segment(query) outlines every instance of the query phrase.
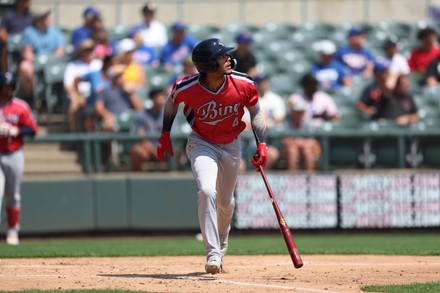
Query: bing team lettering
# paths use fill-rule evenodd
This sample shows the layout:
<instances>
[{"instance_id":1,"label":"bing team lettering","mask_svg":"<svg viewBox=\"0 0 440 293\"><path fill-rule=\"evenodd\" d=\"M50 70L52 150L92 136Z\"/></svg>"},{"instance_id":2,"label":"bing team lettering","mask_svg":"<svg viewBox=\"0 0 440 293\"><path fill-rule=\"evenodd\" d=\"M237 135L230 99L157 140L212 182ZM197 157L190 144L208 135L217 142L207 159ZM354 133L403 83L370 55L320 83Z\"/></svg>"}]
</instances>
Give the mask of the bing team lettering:
<instances>
[{"instance_id":1,"label":"bing team lettering","mask_svg":"<svg viewBox=\"0 0 440 293\"><path fill-rule=\"evenodd\" d=\"M204 104L199 107L197 111L197 115L202 123L211 125L215 125L233 116L237 116L239 111L241 102L238 102L232 105L223 105L222 103L218 103L214 100L212 100ZM236 118L232 126L236 126L238 123L238 119Z\"/></svg>"}]
</instances>

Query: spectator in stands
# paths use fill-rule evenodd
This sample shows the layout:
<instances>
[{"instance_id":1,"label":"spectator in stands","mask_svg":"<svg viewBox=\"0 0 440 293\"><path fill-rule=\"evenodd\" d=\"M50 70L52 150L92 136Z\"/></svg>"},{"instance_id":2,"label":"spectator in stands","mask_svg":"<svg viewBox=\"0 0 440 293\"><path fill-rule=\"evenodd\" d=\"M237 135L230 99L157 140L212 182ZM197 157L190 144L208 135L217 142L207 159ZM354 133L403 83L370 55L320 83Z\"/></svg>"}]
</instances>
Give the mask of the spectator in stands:
<instances>
[{"instance_id":1,"label":"spectator in stands","mask_svg":"<svg viewBox=\"0 0 440 293\"><path fill-rule=\"evenodd\" d=\"M136 49L135 49L133 58L135 62L144 66L156 67L160 65L160 63L157 52L153 47L148 47L150 46L145 45L144 41L143 41L141 32L140 30L136 32L133 32L130 36L134 41L136 45Z\"/></svg>"},{"instance_id":2,"label":"spectator in stands","mask_svg":"<svg viewBox=\"0 0 440 293\"><path fill-rule=\"evenodd\" d=\"M111 56L115 55L116 51L111 41L108 33L106 30L102 29L102 30L95 31L92 36L92 40L95 42L94 55L97 58L102 60L109 56Z\"/></svg>"},{"instance_id":3,"label":"spectator in stands","mask_svg":"<svg viewBox=\"0 0 440 293\"><path fill-rule=\"evenodd\" d=\"M143 102L135 90L125 84L123 76L126 70L126 65L122 64L117 64L110 67L108 71L108 76L111 81L109 88L104 89L96 96L95 109L97 116L100 121L101 129L106 132L122 131L121 126L124 117L131 117L135 112L139 112L143 110ZM120 147L116 140L103 143L102 148L102 158L105 165L105 170L108 171L115 167L119 164L119 153Z\"/></svg>"},{"instance_id":4,"label":"spectator in stands","mask_svg":"<svg viewBox=\"0 0 440 293\"><path fill-rule=\"evenodd\" d=\"M157 48L161 48L167 43L168 39L167 30L165 26L155 18L157 9L157 4L153 2L147 2L142 9L143 22L131 28L131 34L135 31L141 31L141 35L145 45L149 47Z\"/></svg>"},{"instance_id":5,"label":"spectator in stands","mask_svg":"<svg viewBox=\"0 0 440 293\"><path fill-rule=\"evenodd\" d=\"M435 30L431 27L427 27L420 30L417 35L417 38L420 42L420 46L416 48L412 51L408 61L408 63L412 73L418 73L425 74L430 62L437 58L440 54L440 47L437 41L437 34Z\"/></svg>"},{"instance_id":6,"label":"spectator in stands","mask_svg":"<svg viewBox=\"0 0 440 293\"><path fill-rule=\"evenodd\" d=\"M383 47L385 54L385 58L389 65L389 88L393 88L398 77L403 74L409 74L410 70L407 59L400 53L399 54L398 42L397 38L391 37L384 41Z\"/></svg>"},{"instance_id":7,"label":"spectator in stands","mask_svg":"<svg viewBox=\"0 0 440 293\"><path fill-rule=\"evenodd\" d=\"M8 41L9 37L16 35L20 35L26 28L32 25L33 20L32 13L30 9L31 5L31 0L16 0L14 4L13 9L6 10L0 19L0 71L5 72L9 71L8 64ZM14 50L9 52L12 57L13 66L12 71L16 70L15 64L20 60L19 53Z\"/></svg>"},{"instance_id":8,"label":"spectator in stands","mask_svg":"<svg viewBox=\"0 0 440 293\"><path fill-rule=\"evenodd\" d=\"M149 97L152 102L152 107L136 114L134 121L134 126L136 134L142 136L146 134L160 134L162 128L163 116L163 111L167 96L165 89L154 89L149 92ZM156 143L147 139L143 139L140 142L133 145L130 151L131 167L133 171L142 171L142 164L152 160L154 161L158 159L156 150L157 146Z\"/></svg>"},{"instance_id":9,"label":"spectator in stands","mask_svg":"<svg viewBox=\"0 0 440 293\"><path fill-rule=\"evenodd\" d=\"M98 94L96 98L95 109L98 116L102 122L102 129L109 132L118 131L118 116L124 113L129 113L133 111L138 112L143 111L143 103L141 99L133 89L129 86L127 87L123 78L126 71L126 65L119 64L111 66L108 72L109 77L111 80L111 84L109 88L105 89Z\"/></svg>"},{"instance_id":10,"label":"spectator in stands","mask_svg":"<svg viewBox=\"0 0 440 293\"><path fill-rule=\"evenodd\" d=\"M82 109L82 123L84 127L84 131L88 132L92 132L97 130L96 123L96 112L95 110L96 96L105 89L109 88L111 84L111 80L108 76L108 71L110 67L116 64L116 58L113 56L106 56L103 61L101 70L92 70L83 75L79 76L75 78L73 88L76 96L82 96L80 85L87 82L90 86L90 91L89 95L85 97L85 105Z\"/></svg>"},{"instance_id":11,"label":"spectator in stands","mask_svg":"<svg viewBox=\"0 0 440 293\"><path fill-rule=\"evenodd\" d=\"M169 86L167 90L167 93L171 92L172 86L176 80L177 81L180 77L186 76L190 76L198 73L196 66L194 65L190 56L189 56L183 60L181 66L182 64L182 68L181 72L175 72L170 79L169 84Z\"/></svg>"},{"instance_id":12,"label":"spectator in stands","mask_svg":"<svg viewBox=\"0 0 440 293\"><path fill-rule=\"evenodd\" d=\"M172 37L162 49L161 52L160 61L163 66L170 68L180 65L183 60L189 56L190 56L193 49L197 43L197 40L192 36L186 33L186 27L183 22L177 21L171 26L172 32Z\"/></svg>"},{"instance_id":13,"label":"spectator in stands","mask_svg":"<svg viewBox=\"0 0 440 293\"><path fill-rule=\"evenodd\" d=\"M0 23L0 41L7 41L9 36L21 33L28 27L32 25L33 20L32 13L30 9L31 5L31 0L16 0L14 4L14 8L10 10L5 11L1 18Z\"/></svg>"},{"instance_id":14,"label":"spectator in stands","mask_svg":"<svg viewBox=\"0 0 440 293\"><path fill-rule=\"evenodd\" d=\"M284 99L270 89L270 79L268 75L260 73L253 78L256 85L259 97L259 103L264 115L268 132L278 131L284 131L284 125L286 113L286 105ZM280 150L274 145L267 144L267 161L266 168L273 169L278 163L280 156ZM245 114L242 119L246 123L246 127L245 131L251 131L249 111L245 110ZM241 171L245 171L245 164L242 158L241 168L240 166ZM254 149L250 152L256 151Z\"/></svg>"},{"instance_id":15,"label":"spectator in stands","mask_svg":"<svg viewBox=\"0 0 440 293\"><path fill-rule=\"evenodd\" d=\"M358 28L352 28L348 34L348 46L341 46L336 53L335 58L347 67L349 74L356 75L360 75L365 78L368 78L372 76L373 66L373 54L365 46L366 39L364 31Z\"/></svg>"},{"instance_id":16,"label":"spectator in stands","mask_svg":"<svg viewBox=\"0 0 440 293\"><path fill-rule=\"evenodd\" d=\"M380 101L378 109L375 118L380 119L393 119L397 124L402 125L406 125L415 123L419 121L418 109L411 93L410 92L410 82L407 75L402 74L398 76L393 92L389 95L383 95Z\"/></svg>"},{"instance_id":17,"label":"spectator in stands","mask_svg":"<svg viewBox=\"0 0 440 293\"><path fill-rule=\"evenodd\" d=\"M357 105L357 108L361 111L364 116L374 119L376 119L378 110L380 106L383 96L390 96L392 91L388 84L389 72L389 65L386 61L382 60L382 61L375 62L374 69L374 81L370 85L366 86L362 93L360 100Z\"/></svg>"},{"instance_id":18,"label":"spectator in stands","mask_svg":"<svg viewBox=\"0 0 440 293\"><path fill-rule=\"evenodd\" d=\"M352 81L345 68L343 64L338 61L334 59L334 55L337 49L335 44L328 40L323 40L318 42L317 46L317 50L319 54L319 61L312 65L311 71L317 79L320 85L323 89L330 90L334 90L342 86L351 86Z\"/></svg>"},{"instance_id":19,"label":"spectator in stands","mask_svg":"<svg viewBox=\"0 0 440 293\"><path fill-rule=\"evenodd\" d=\"M265 115L265 119L267 128L279 130L283 130L286 113L286 104L282 97L277 94L270 89L270 79L268 75L259 73L254 77L254 81L256 85L259 96L259 103Z\"/></svg>"},{"instance_id":20,"label":"spectator in stands","mask_svg":"<svg viewBox=\"0 0 440 293\"><path fill-rule=\"evenodd\" d=\"M126 38L119 41L118 46L118 52L119 60L118 62L126 66L123 76L125 86L127 89L129 88L135 91L139 90L147 85L146 71L142 65L134 61L134 53L136 49L136 44L132 38Z\"/></svg>"},{"instance_id":21,"label":"spectator in stands","mask_svg":"<svg viewBox=\"0 0 440 293\"><path fill-rule=\"evenodd\" d=\"M79 130L78 119L79 110L83 108L86 104L86 97L90 96L91 88L90 83L85 82L81 82L75 87L75 79L93 71L99 71L102 66L102 61L99 59L95 59L93 54L94 46L94 42L90 39L85 39L78 47L78 56L67 64L64 74L64 86L68 100L68 108L67 113L70 132L75 132ZM87 131L91 131L89 128Z\"/></svg>"},{"instance_id":22,"label":"spectator in stands","mask_svg":"<svg viewBox=\"0 0 440 293\"><path fill-rule=\"evenodd\" d=\"M431 88L437 87L439 86L440 78L440 56L431 61L427 69L425 76L425 82L428 87L433 87Z\"/></svg>"},{"instance_id":23,"label":"spectator in stands","mask_svg":"<svg viewBox=\"0 0 440 293\"><path fill-rule=\"evenodd\" d=\"M83 12L83 23L81 26L74 29L71 36L71 43L76 49L85 39L93 39L93 30L94 22L101 19L101 14L99 10L92 6L88 6Z\"/></svg>"},{"instance_id":24,"label":"spectator in stands","mask_svg":"<svg viewBox=\"0 0 440 293\"><path fill-rule=\"evenodd\" d=\"M256 67L257 63L257 59L252 51L252 44L253 40L251 34L248 32L242 32L237 35L235 40L237 45L235 50L231 52L231 56L236 60L236 66L234 70L240 72L245 73L251 76L255 76L257 73Z\"/></svg>"},{"instance_id":25,"label":"spectator in stands","mask_svg":"<svg viewBox=\"0 0 440 293\"><path fill-rule=\"evenodd\" d=\"M33 25L29 26L23 31L23 35L21 43L21 56L22 60L19 67L20 90L24 99L28 100L32 100L33 94L34 70L34 62L37 57L43 55L64 56L64 43L61 31L57 27L50 25L50 10L46 10L44 11L33 11Z\"/></svg>"},{"instance_id":26,"label":"spectator in stands","mask_svg":"<svg viewBox=\"0 0 440 293\"><path fill-rule=\"evenodd\" d=\"M312 130L322 126L325 121L339 120L339 116L336 104L330 95L318 89L319 85L318 80L310 73L306 73L299 82L304 92L291 95L288 100L288 106L289 112L287 120L291 129ZM316 163L321 153L320 143L315 138L309 137L287 137L282 140L287 162L287 169L292 170L297 170L301 160L305 170L311 171L316 169Z\"/></svg>"}]
</instances>

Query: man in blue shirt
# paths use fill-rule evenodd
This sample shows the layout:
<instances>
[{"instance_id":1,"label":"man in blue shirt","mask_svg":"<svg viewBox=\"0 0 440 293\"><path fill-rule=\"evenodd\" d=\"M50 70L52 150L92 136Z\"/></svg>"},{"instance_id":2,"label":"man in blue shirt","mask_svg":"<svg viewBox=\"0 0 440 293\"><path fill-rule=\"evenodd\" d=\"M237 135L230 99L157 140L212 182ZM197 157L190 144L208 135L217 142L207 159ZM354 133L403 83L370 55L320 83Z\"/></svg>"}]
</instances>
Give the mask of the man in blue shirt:
<instances>
[{"instance_id":1,"label":"man in blue shirt","mask_svg":"<svg viewBox=\"0 0 440 293\"><path fill-rule=\"evenodd\" d=\"M387 99L391 95L392 91L387 84L387 81L389 77L389 64L386 60L381 60L374 63L374 79L372 83L368 85L364 88L360 99L357 104L357 107L365 117L375 119L377 118L378 110L381 104L383 99Z\"/></svg>"},{"instance_id":2,"label":"man in blue shirt","mask_svg":"<svg viewBox=\"0 0 440 293\"><path fill-rule=\"evenodd\" d=\"M321 87L326 90L334 90L342 86L351 86L351 79L348 74L343 64L333 58L336 51L336 45L332 42L328 40L322 40L317 44L318 46L317 50L320 56L319 61L312 65L311 70L312 74L316 77Z\"/></svg>"},{"instance_id":3,"label":"man in blue shirt","mask_svg":"<svg viewBox=\"0 0 440 293\"><path fill-rule=\"evenodd\" d=\"M50 10L45 11L34 11L33 16L33 25L26 28L23 32L21 44L21 56L22 60L19 66L20 88L25 99L32 99L33 94L34 66L34 61L40 56L45 55L64 56L64 44L62 34L60 30L50 24Z\"/></svg>"},{"instance_id":4,"label":"man in blue shirt","mask_svg":"<svg viewBox=\"0 0 440 293\"><path fill-rule=\"evenodd\" d=\"M96 19L100 19L101 18L101 14L99 10L92 6L88 6L83 12L83 17L84 21L83 25L74 29L72 33L71 39L71 43L75 48L85 40L88 39L92 39L93 29L93 24Z\"/></svg>"},{"instance_id":5,"label":"man in blue shirt","mask_svg":"<svg viewBox=\"0 0 440 293\"><path fill-rule=\"evenodd\" d=\"M373 71L373 66L374 58L372 54L368 49L364 47L365 43L365 33L361 29L357 28L353 28L349 31L348 38L348 45L340 48L336 53L335 58L346 66L350 73L354 75L361 75L366 78L371 78Z\"/></svg>"},{"instance_id":6,"label":"man in blue shirt","mask_svg":"<svg viewBox=\"0 0 440 293\"><path fill-rule=\"evenodd\" d=\"M143 40L141 30L136 30L138 31L132 31L128 36L134 40L136 44L136 48L134 52L133 57L134 61L141 65L155 67L159 65L160 64L157 52L155 48L145 45L144 41Z\"/></svg>"},{"instance_id":7,"label":"man in blue shirt","mask_svg":"<svg viewBox=\"0 0 440 293\"><path fill-rule=\"evenodd\" d=\"M187 34L186 33L186 26L181 22L175 22L172 26L173 35L171 40L167 42L167 43L162 49L160 60L162 65L168 67L173 67L179 65L186 57L190 56L193 49L197 43L197 40L193 37Z\"/></svg>"},{"instance_id":8,"label":"man in blue shirt","mask_svg":"<svg viewBox=\"0 0 440 293\"><path fill-rule=\"evenodd\" d=\"M0 35L2 39L6 41L9 36L21 33L26 28L32 24L32 14L30 10L31 0L16 0L14 5L14 9L9 10L4 13L1 19L0 26Z\"/></svg>"}]
</instances>

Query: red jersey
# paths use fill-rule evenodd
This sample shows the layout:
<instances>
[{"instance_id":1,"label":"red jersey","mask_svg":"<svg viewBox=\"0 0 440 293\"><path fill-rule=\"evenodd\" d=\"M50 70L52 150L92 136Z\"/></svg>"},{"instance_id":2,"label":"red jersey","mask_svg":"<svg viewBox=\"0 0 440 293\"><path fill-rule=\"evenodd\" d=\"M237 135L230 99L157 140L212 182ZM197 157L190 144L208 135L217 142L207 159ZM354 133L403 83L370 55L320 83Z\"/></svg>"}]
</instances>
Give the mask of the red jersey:
<instances>
[{"instance_id":1,"label":"red jersey","mask_svg":"<svg viewBox=\"0 0 440 293\"><path fill-rule=\"evenodd\" d=\"M12 98L10 101L3 105L0 105L0 120L11 124L19 128L25 127L34 130L35 133L37 133L38 129L36 121L28 104L24 100L17 98ZM15 137L0 137L0 153L12 152L20 149L23 145L23 137L19 135Z\"/></svg>"},{"instance_id":2,"label":"red jersey","mask_svg":"<svg viewBox=\"0 0 440 293\"><path fill-rule=\"evenodd\" d=\"M217 144L226 144L232 142L245 129L246 125L242 120L244 112L244 107L254 106L258 101L258 95L257 90L253 81L248 75L234 71L229 75L225 75L224 81L221 87L215 92L210 91L201 85L199 81L200 74L185 77L177 81L174 85L171 93L174 104L184 103L184 115L194 131L201 137L209 142Z\"/></svg>"},{"instance_id":3,"label":"red jersey","mask_svg":"<svg viewBox=\"0 0 440 293\"><path fill-rule=\"evenodd\" d=\"M418 48L413 51L412 52L408 61L409 66L412 72L418 72L425 73L431 61L436 59L440 54L440 47L436 46L430 49L430 51L426 51L422 48Z\"/></svg>"}]
</instances>

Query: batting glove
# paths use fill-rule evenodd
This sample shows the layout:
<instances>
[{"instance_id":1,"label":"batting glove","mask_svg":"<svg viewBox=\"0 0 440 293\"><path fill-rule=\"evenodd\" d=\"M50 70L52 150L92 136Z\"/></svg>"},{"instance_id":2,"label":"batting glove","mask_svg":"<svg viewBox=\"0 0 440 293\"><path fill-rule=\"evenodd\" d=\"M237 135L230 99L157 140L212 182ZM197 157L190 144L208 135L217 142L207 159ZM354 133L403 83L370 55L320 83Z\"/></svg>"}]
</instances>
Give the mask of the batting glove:
<instances>
[{"instance_id":1,"label":"batting glove","mask_svg":"<svg viewBox=\"0 0 440 293\"><path fill-rule=\"evenodd\" d=\"M19 132L19 131L18 127L14 126L9 123L5 122L1 122L0 125L0 136L9 137L14 137L18 136Z\"/></svg>"},{"instance_id":2,"label":"batting glove","mask_svg":"<svg viewBox=\"0 0 440 293\"><path fill-rule=\"evenodd\" d=\"M265 143L259 143L257 146L257 150L255 154L251 159L252 164L253 164L258 170L260 166L264 169L266 165L267 161L267 149L268 149Z\"/></svg>"},{"instance_id":3,"label":"batting glove","mask_svg":"<svg viewBox=\"0 0 440 293\"><path fill-rule=\"evenodd\" d=\"M160 160L164 160L165 158L165 151L167 151L170 155L172 157L174 156L172 144L170 137L170 133L168 132L162 132L160 138L158 139L157 156Z\"/></svg>"}]
</instances>

